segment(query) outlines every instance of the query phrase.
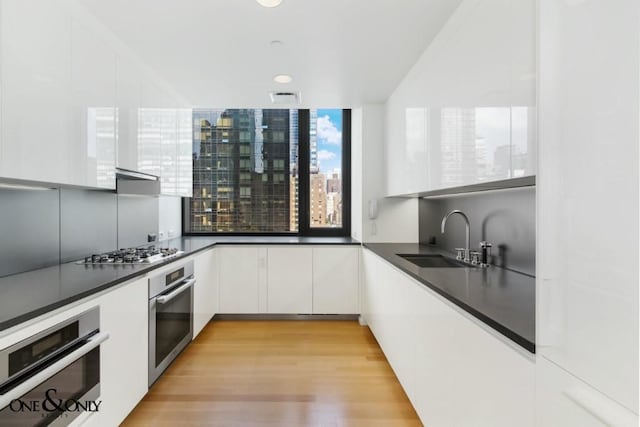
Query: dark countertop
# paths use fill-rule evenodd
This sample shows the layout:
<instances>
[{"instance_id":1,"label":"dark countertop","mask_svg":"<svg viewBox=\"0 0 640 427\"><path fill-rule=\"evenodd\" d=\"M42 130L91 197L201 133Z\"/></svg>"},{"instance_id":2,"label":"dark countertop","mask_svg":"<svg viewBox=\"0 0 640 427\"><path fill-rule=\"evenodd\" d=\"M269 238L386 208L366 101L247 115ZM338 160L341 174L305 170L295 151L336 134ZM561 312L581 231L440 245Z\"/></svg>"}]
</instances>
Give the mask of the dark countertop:
<instances>
[{"instance_id":1,"label":"dark countertop","mask_svg":"<svg viewBox=\"0 0 640 427\"><path fill-rule=\"evenodd\" d=\"M422 268L398 256L397 254L439 254L452 258L452 254L430 246L413 243L365 243L364 246L440 295L463 309L530 352L535 353L535 277L493 266L486 268L473 267L453 268Z\"/></svg>"},{"instance_id":2,"label":"dark countertop","mask_svg":"<svg viewBox=\"0 0 640 427\"><path fill-rule=\"evenodd\" d=\"M299 245L360 245L360 243L350 238L291 237L285 236L264 237L258 236L184 236L155 244L160 247L175 247L186 252L182 257L171 259L165 262L158 262L151 265L140 264L136 265L82 265L71 262L8 276L0 277L0 332L26 321L141 275L165 265L219 244L245 244L274 245L288 244Z\"/></svg>"}]
</instances>

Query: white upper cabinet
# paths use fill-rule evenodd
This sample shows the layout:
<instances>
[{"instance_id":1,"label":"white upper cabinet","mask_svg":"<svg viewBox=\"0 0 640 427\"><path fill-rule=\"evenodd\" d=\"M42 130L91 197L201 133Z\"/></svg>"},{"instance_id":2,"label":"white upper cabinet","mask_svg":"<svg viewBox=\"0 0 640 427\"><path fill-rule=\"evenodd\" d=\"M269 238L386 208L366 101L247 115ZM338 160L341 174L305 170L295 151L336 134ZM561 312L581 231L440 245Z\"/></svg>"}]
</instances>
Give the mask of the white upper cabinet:
<instances>
[{"instance_id":1,"label":"white upper cabinet","mask_svg":"<svg viewBox=\"0 0 640 427\"><path fill-rule=\"evenodd\" d=\"M401 195L493 181L535 174L535 2L531 0L464 0L388 100L386 123L386 178L388 195Z\"/></svg>"},{"instance_id":2,"label":"white upper cabinet","mask_svg":"<svg viewBox=\"0 0 640 427\"><path fill-rule=\"evenodd\" d=\"M104 39L90 29L82 18L78 17L71 1L23 0L7 0L0 3L2 20L1 75L3 92L2 103L2 148L0 176L14 178L93 187L115 188L115 180L115 56Z\"/></svg>"},{"instance_id":3,"label":"white upper cabinet","mask_svg":"<svg viewBox=\"0 0 640 427\"><path fill-rule=\"evenodd\" d=\"M640 41L639 32L640 2L628 0L567 2L562 0L541 0L539 6L540 38L539 44L540 78L539 177L537 185L537 348L539 354L632 411L638 414L638 261L638 171L640 96Z\"/></svg>"},{"instance_id":4,"label":"white upper cabinet","mask_svg":"<svg viewBox=\"0 0 640 427\"><path fill-rule=\"evenodd\" d=\"M71 108L71 18L61 3L44 0L3 0L0 4L0 20L1 42L0 53L2 88L2 147L0 176L41 181L72 182L73 160L66 155L74 148L71 136L72 113Z\"/></svg>"},{"instance_id":5,"label":"white upper cabinet","mask_svg":"<svg viewBox=\"0 0 640 427\"><path fill-rule=\"evenodd\" d=\"M76 160L70 173L76 172L71 181L93 187L115 188L116 133L116 56L105 40L78 18L73 17L72 21L71 34L71 86L72 130L71 137L73 144L67 155Z\"/></svg>"},{"instance_id":6,"label":"white upper cabinet","mask_svg":"<svg viewBox=\"0 0 640 427\"><path fill-rule=\"evenodd\" d=\"M139 68L122 56L118 56L116 66L117 120L117 166L129 170L138 170L138 110L141 104L141 94L142 74Z\"/></svg>"},{"instance_id":7,"label":"white upper cabinet","mask_svg":"<svg viewBox=\"0 0 640 427\"><path fill-rule=\"evenodd\" d=\"M0 67L1 90L0 157L0 177L111 189L115 188L115 167L148 172L161 177L161 193L169 195L191 195L191 109L178 108L186 104L159 77L76 0L3 0L0 4Z\"/></svg>"}]
</instances>

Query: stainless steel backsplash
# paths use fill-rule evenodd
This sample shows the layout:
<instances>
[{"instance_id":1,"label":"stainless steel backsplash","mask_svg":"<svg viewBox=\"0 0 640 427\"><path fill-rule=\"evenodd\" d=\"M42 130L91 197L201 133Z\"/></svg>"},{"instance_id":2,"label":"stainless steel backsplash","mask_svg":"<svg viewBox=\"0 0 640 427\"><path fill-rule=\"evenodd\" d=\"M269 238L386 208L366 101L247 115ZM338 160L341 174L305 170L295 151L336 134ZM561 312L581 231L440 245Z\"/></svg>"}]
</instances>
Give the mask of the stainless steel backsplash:
<instances>
[{"instance_id":1,"label":"stainless steel backsplash","mask_svg":"<svg viewBox=\"0 0 640 427\"><path fill-rule=\"evenodd\" d=\"M425 199L420 199L419 210L419 230L421 243L431 243L435 238L435 245L453 253L455 248L465 246L465 229L463 219L457 215L451 216L447 223L445 233L441 234L440 230L442 218L451 210L458 209L462 211L468 216L471 227L471 250L478 250L480 240L485 240L492 244L493 264L535 276L535 187L520 188Z\"/></svg>"},{"instance_id":2,"label":"stainless steel backsplash","mask_svg":"<svg viewBox=\"0 0 640 427\"><path fill-rule=\"evenodd\" d=\"M0 189L0 277L79 259L89 254L103 252L126 246L137 246L145 244L148 234L158 232L159 214L157 197L123 196L110 191L71 189L43 190Z\"/></svg>"}]
</instances>

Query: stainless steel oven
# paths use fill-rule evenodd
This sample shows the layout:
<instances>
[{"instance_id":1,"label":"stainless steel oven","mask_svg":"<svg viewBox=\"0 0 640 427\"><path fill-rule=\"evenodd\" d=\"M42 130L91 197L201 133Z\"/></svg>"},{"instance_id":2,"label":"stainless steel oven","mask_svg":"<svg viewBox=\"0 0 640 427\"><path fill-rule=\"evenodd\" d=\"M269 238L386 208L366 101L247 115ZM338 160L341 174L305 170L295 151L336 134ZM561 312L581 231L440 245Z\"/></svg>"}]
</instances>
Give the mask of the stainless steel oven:
<instances>
[{"instance_id":1,"label":"stainless steel oven","mask_svg":"<svg viewBox=\"0 0 640 427\"><path fill-rule=\"evenodd\" d=\"M196 283L193 260L174 267L171 271L149 278L149 386L151 386L184 348L189 344L193 336L193 287Z\"/></svg>"},{"instance_id":2,"label":"stainless steel oven","mask_svg":"<svg viewBox=\"0 0 640 427\"><path fill-rule=\"evenodd\" d=\"M99 307L95 307L4 349L0 350L0 419L1 426L66 426L83 412L99 412L100 406L100 345L108 338L108 334L100 331L99 318Z\"/></svg>"}]
</instances>

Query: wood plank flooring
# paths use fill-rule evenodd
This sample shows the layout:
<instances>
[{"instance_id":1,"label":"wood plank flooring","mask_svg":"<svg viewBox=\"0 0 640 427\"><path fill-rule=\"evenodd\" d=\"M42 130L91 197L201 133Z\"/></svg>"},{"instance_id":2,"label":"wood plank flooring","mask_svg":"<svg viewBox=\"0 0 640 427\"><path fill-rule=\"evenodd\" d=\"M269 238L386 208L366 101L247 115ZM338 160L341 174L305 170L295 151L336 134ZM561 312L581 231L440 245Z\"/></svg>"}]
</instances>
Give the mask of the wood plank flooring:
<instances>
[{"instance_id":1,"label":"wood plank flooring","mask_svg":"<svg viewBox=\"0 0 640 427\"><path fill-rule=\"evenodd\" d=\"M353 321L274 321L221 320L212 321L154 385L146 396L124 422L123 426L265 426L269 427L294 426L334 427L351 426L421 426L420 421L369 329Z\"/></svg>"}]
</instances>

